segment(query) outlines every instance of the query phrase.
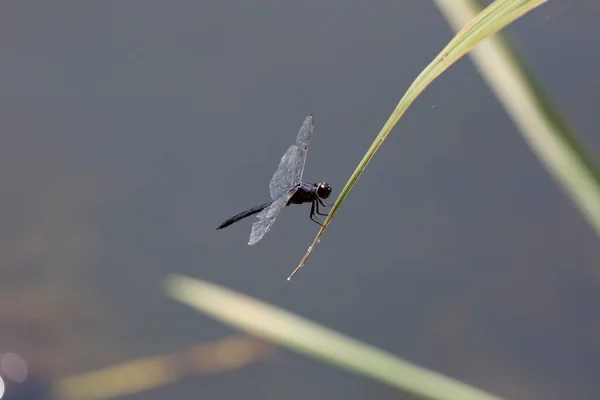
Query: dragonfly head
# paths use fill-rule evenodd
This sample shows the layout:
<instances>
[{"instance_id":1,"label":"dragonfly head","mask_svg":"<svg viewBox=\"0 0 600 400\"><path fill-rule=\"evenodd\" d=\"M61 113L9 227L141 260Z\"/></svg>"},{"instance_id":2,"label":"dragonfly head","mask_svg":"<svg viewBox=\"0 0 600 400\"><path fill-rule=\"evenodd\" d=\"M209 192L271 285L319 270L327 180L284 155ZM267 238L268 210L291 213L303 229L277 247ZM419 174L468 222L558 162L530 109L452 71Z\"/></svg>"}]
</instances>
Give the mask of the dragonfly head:
<instances>
[{"instance_id":1,"label":"dragonfly head","mask_svg":"<svg viewBox=\"0 0 600 400\"><path fill-rule=\"evenodd\" d=\"M326 182L322 182L314 185L317 186L317 196L322 199L327 199L330 195L332 191L332 189L330 185Z\"/></svg>"}]
</instances>

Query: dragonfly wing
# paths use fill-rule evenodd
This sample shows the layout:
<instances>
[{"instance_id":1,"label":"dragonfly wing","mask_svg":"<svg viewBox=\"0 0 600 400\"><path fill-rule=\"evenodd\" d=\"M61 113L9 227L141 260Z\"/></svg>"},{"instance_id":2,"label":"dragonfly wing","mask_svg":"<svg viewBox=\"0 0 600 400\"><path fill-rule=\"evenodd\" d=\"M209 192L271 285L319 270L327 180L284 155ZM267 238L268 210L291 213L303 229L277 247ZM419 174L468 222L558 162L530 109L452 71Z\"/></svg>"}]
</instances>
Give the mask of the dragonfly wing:
<instances>
[{"instance_id":1,"label":"dragonfly wing","mask_svg":"<svg viewBox=\"0 0 600 400\"><path fill-rule=\"evenodd\" d=\"M302 156L302 152L296 144L290 146L281 159L279 166L272 178L269 186L271 198L274 200L279 198L288 191L295 185L296 167L298 161Z\"/></svg>"},{"instance_id":2,"label":"dragonfly wing","mask_svg":"<svg viewBox=\"0 0 600 400\"><path fill-rule=\"evenodd\" d=\"M258 220L252 226L252 230L248 244L253 245L260 241L271 228L277 217L297 190L298 188L291 189L293 190L288 190L287 194L273 201L272 204L257 215Z\"/></svg>"},{"instance_id":3,"label":"dragonfly wing","mask_svg":"<svg viewBox=\"0 0 600 400\"><path fill-rule=\"evenodd\" d=\"M281 159L278 168L272 178L269 185L271 198L275 200L285 195L289 190L300 182L302 178L306 158L307 150L314 127L314 117L310 113L305 119L298 133L295 144L291 145Z\"/></svg>"}]
</instances>

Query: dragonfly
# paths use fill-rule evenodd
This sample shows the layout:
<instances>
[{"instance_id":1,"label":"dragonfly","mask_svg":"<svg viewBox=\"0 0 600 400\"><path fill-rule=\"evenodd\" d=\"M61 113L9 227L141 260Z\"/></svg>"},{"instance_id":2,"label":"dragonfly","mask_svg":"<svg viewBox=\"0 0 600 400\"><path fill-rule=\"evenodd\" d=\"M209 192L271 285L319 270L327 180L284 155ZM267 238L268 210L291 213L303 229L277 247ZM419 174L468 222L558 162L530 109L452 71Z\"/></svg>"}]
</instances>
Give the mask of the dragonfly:
<instances>
[{"instance_id":1,"label":"dragonfly","mask_svg":"<svg viewBox=\"0 0 600 400\"><path fill-rule=\"evenodd\" d=\"M259 242L272 227L276 219L284 207L294 204L311 203L310 219L322 226L323 221L319 216L328 216L320 211L319 206L328 207L323 201L329 197L333 189L328 182L310 183L304 183L302 179L309 142L314 129L314 116L310 113L305 119L297 135L295 143L290 146L282 157L278 167L271 180L269 185L271 201L244 211L228 219L215 229L222 229L249 216L257 214L258 220L253 224L248 244L253 245Z\"/></svg>"}]
</instances>

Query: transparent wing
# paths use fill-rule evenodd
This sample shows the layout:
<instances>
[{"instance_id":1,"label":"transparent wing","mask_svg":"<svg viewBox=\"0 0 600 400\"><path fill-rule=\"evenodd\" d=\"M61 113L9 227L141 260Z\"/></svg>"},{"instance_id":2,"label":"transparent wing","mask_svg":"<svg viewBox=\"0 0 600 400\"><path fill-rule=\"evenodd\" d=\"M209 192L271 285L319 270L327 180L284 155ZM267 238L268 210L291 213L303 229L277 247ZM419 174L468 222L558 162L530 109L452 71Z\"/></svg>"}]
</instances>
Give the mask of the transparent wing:
<instances>
[{"instance_id":1,"label":"transparent wing","mask_svg":"<svg viewBox=\"0 0 600 400\"><path fill-rule=\"evenodd\" d=\"M310 113L305 119L298 133L295 144L291 145L281 159L279 166L272 178L269 185L271 198L275 200L284 195L293 187L300 182L302 177L305 163L307 150L314 126L314 117Z\"/></svg>"},{"instance_id":2,"label":"transparent wing","mask_svg":"<svg viewBox=\"0 0 600 400\"><path fill-rule=\"evenodd\" d=\"M292 190L288 190L287 194L278 198L279 199L274 200L272 204L257 215L258 220L252 226L252 230L248 244L253 245L260 241L270 229L279 214L293 195L297 190L297 187Z\"/></svg>"}]
</instances>

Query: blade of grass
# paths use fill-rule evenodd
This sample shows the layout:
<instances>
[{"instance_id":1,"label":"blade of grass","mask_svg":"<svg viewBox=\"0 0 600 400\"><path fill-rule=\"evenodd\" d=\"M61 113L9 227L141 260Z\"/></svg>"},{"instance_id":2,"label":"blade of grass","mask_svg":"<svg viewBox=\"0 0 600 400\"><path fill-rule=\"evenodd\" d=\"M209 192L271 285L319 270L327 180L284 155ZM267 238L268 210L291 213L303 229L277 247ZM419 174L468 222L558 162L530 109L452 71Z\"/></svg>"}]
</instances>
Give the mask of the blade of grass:
<instances>
[{"instance_id":1,"label":"blade of grass","mask_svg":"<svg viewBox=\"0 0 600 400\"><path fill-rule=\"evenodd\" d=\"M213 284L179 275L170 275L165 282L165 288L168 296L211 316L218 320L256 336L373 379L396 388L433 400L500 400L497 397L460 382L402 360L382 350L356 340L260 301Z\"/></svg>"},{"instance_id":2,"label":"blade of grass","mask_svg":"<svg viewBox=\"0 0 600 400\"><path fill-rule=\"evenodd\" d=\"M496 35L480 45L470 53L470 57L513 121L536 156L572 199L600 238L600 173L584 146L580 144L575 134L558 112L523 60L516 52L503 35ZM456 31L478 12L480 8L476 1L468 0L433 0Z\"/></svg>"},{"instance_id":3,"label":"blade of grass","mask_svg":"<svg viewBox=\"0 0 600 400\"><path fill-rule=\"evenodd\" d=\"M52 384L53 400L106 400L116 398L122 398L169 385L193 374L207 375L220 373L243 367L253 363L262 362L268 359L274 349L273 345L265 343L247 335L238 335L188 348L182 352L143 357L109 366L92 371L76 374L61 378Z\"/></svg>"},{"instance_id":4,"label":"blade of grass","mask_svg":"<svg viewBox=\"0 0 600 400\"><path fill-rule=\"evenodd\" d=\"M340 193L323 225L318 232L311 245L297 267L288 278L289 280L302 268L342 203L381 145L397 122L420 93L436 78L479 43L526 13L549 0L496 0L475 17L470 23L463 28L419 75L406 92L376 137L374 141Z\"/></svg>"}]
</instances>

